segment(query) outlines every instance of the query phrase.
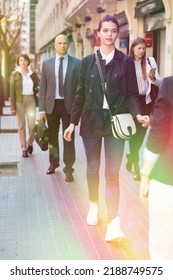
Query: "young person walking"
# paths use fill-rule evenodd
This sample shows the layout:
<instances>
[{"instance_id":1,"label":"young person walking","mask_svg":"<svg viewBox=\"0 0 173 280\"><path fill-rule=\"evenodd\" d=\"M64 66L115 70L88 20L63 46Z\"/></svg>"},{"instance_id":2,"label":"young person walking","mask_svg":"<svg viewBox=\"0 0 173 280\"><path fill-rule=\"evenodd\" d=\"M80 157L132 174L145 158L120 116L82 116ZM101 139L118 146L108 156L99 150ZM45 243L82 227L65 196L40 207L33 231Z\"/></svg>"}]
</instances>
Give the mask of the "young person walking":
<instances>
[{"instance_id":1,"label":"young person walking","mask_svg":"<svg viewBox=\"0 0 173 280\"><path fill-rule=\"evenodd\" d=\"M89 209L86 221L88 225L95 225L98 223L99 207L99 173L102 142L103 140L105 151L105 171L106 183L105 196L107 208L108 222L105 237L105 241L110 241L124 237L124 234L120 226L120 218L118 215L119 193L119 171L122 159L124 147L124 140L116 139L112 136L108 105L104 96L94 54L91 54L83 59L80 70L78 88L73 105L71 115L69 127L65 131L64 136L67 141L71 141L73 132L80 119L81 119L80 135L82 136L87 162L87 179L89 195ZM147 126L149 121L149 116L141 116L140 106L138 96L138 91L134 65L132 58L124 54L115 48L115 42L118 36L119 30L118 22L115 16L107 15L99 22L98 33L101 42L101 46L97 53L99 58L106 83L107 89L107 99L113 114L125 112L128 106L131 113L142 125Z\"/></svg>"},{"instance_id":2,"label":"young person walking","mask_svg":"<svg viewBox=\"0 0 173 280\"><path fill-rule=\"evenodd\" d=\"M156 94L152 90L152 85L156 86L155 87L155 92L158 87L158 91L161 84L161 80L160 76L158 72L158 67L154 58L155 57L146 57L146 48L147 46L145 40L141 37L137 37L131 44L130 52L130 56L133 58L136 72L140 103L142 112L142 114L150 116L153 110L154 105L157 97ZM142 127L137 121L136 123L137 133L133 135L129 141L129 148L130 152L127 156L127 160L126 167L130 172L134 166L134 171L133 180L139 181L141 177L140 175L139 160L139 151L142 145L147 129L147 127Z\"/></svg>"},{"instance_id":3,"label":"young person walking","mask_svg":"<svg viewBox=\"0 0 173 280\"><path fill-rule=\"evenodd\" d=\"M17 117L18 125L18 129L20 140L21 147L22 151L22 157L27 158L29 154L33 154L33 145L35 132L34 131L35 126L36 110L36 94L33 89L39 86L39 80L37 74L30 69L29 66L31 61L27 54L20 54L17 58L17 69L11 73L10 80L10 101L11 113ZM27 120L29 133L28 140L26 134L26 118Z\"/></svg>"}]
</instances>

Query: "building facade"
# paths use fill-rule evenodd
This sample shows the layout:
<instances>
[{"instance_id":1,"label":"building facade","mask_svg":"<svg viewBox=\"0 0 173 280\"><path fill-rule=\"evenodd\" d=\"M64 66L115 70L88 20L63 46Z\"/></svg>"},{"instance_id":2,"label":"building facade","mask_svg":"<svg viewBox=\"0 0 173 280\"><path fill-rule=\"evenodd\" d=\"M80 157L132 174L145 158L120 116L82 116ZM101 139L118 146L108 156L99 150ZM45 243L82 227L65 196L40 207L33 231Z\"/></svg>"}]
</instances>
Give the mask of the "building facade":
<instances>
[{"instance_id":1,"label":"building facade","mask_svg":"<svg viewBox=\"0 0 173 280\"><path fill-rule=\"evenodd\" d=\"M41 64L44 59L54 54L54 39L58 34L63 33L68 36L70 43L69 53L79 58L81 58L95 51L99 46L96 29L97 29L99 20L106 14L115 14L120 25L120 29L119 38L116 43L116 47L126 53L128 53L131 42L136 36L143 36L147 42L147 55L154 56L158 64L161 77L173 75L173 0L146 0L142 1L130 0L66 0L39 0L36 6L35 16L36 22L36 33L35 42L37 61L38 66L41 68Z\"/></svg>"}]
</instances>

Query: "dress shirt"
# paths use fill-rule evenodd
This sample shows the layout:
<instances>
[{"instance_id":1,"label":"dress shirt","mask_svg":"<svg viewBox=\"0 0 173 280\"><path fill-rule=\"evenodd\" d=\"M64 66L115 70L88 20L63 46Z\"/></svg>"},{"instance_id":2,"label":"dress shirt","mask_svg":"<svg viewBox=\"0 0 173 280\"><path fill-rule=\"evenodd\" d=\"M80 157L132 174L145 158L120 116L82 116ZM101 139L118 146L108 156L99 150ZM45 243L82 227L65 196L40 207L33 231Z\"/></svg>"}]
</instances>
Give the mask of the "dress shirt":
<instances>
[{"instance_id":1,"label":"dress shirt","mask_svg":"<svg viewBox=\"0 0 173 280\"><path fill-rule=\"evenodd\" d=\"M106 61L106 65L107 64L113 59L115 51L115 49L113 49L113 51L107 55L106 56L100 48L101 57L102 55L102 60L105 60Z\"/></svg>"},{"instance_id":2,"label":"dress shirt","mask_svg":"<svg viewBox=\"0 0 173 280\"><path fill-rule=\"evenodd\" d=\"M64 97L60 96L59 91L59 72L58 74L59 69L60 59L59 60L60 56L57 54L56 53L55 64L55 72L56 86L55 95L55 99L64 99ZM63 56L64 58L62 62L63 64L63 83L65 80L66 73L67 69L68 61L68 56L67 54Z\"/></svg>"},{"instance_id":3,"label":"dress shirt","mask_svg":"<svg viewBox=\"0 0 173 280\"><path fill-rule=\"evenodd\" d=\"M135 67L137 80L138 88L140 96L141 95L146 95L146 94L148 90L149 83L148 80L147 76L145 80L143 77L142 71L141 60L139 61L134 60Z\"/></svg>"},{"instance_id":4,"label":"dress shirt","mask_svg":"<svg viewBox=\"0 0 173 280\"><path fill-rule=\"evenodd\" d=\"M28 69L29 71L27 75L24 75L19 67L16 71L20 72L22 76L22 95L32 95L34 94L33 89L33 81L30 76L31 76L32 72L33 73L31 69Z\"/></svg>"},{"instance_id":5,"label":"dress shirt","mask_svg":"<svg viewBox=\"0 0 173 280\"><path fill-rule=\"evenodd\" d=\"M100 48L101 57L102 55L102 60L105 60L106 64L106 65L113 59L115 50L114 48L113 51L107 55L106 56ZM104 96L103 105L103 109L109 109L109 108L105 95Z\"/></svg>"}]
</instances>

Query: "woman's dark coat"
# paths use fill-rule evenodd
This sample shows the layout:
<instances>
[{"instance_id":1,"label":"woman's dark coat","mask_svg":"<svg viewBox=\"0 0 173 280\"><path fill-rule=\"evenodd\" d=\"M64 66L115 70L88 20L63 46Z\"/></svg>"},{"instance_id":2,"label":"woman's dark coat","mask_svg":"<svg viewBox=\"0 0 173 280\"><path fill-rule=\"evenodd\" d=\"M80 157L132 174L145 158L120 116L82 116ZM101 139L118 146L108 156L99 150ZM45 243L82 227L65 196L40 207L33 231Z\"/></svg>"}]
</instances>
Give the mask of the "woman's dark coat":
<instances>
[{"instance_id":1,"label":"woman's dark coat","mask_svg":"<svg viewBox=\"0 0 173 280\"><path fill-rule=\"evenodd\" d=\"M109 114L107 120L104 120L103 115L103 101L104 95L101 86L100 79L95 59L95 55L93 54L83 59L81 66L77 91L71 114L71 122L77 125L81 117L81 122L80 135L83 137L97 137L111 134ZM101 60L101 55L98 50L98 54L102 67L104 73L104 77L107 84L107 96L110 107L113 114L118 113L130 112L134 118L141 113L138 94L138 90L136 77L134 63L131 57L122 53L122 52L116 49L115 50L114 58L104 67L104 60Z\"/></svg>"}]
</instances>

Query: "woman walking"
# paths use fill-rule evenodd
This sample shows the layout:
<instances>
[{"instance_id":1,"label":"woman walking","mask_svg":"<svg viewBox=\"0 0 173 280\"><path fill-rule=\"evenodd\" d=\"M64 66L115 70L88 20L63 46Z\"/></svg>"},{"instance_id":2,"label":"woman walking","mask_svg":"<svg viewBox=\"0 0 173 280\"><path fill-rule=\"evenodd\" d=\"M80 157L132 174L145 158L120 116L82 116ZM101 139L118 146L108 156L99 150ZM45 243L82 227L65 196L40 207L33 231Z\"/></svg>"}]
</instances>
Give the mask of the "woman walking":
<instances>
[{"instance_id":1,"label":"woman walking","mask_svg":"<svg viewBox=\"0 0 173 280\"><path fill-rule=\"evenodd\" d=\"M113 114L118 113L126 112L128 106L131 113L143 126L148 125L149 119L147 116L141 116L140 106L138 98L138 92L134 64L132 58L124 54L115 48L115 42L118 36L119 30L119 26L115 16L106 15L99 23L98 30L98 36L100 37L101 45L100 50L96 52L99 58L106 83L107 93L107 102L102 90L100 79L94 54L87 56L82 62L79 77L78 89L75 98L71 114L70 126L65 131L64 136L67 141L71 141L71 136L81 117L80 135L82 136L87 162L87 179L89 194L89 209L86 221L88 225L95 225L98 223L99 205L99 174L102 140L104 140L105 158L105 173L106 183L105 196L107 208L108 222L105 237L105 241L111 241L115 239L123 238L124 234L120 226L120 219L118 215L119 193L119 171L122 159L124 147L124 140L115 139L112 134L108 107L108 103Z\"/></svg>"},{"instance_id":2,"label":"woman walking","mask_svg":"<svg viewBox=\"0 0 173 280\"><path fill-rule=\"evenodd\" d=\"M10 99L11 113L17 117L18 125L18 129L21 147L23 157L27 159L28 155L33 153L34 129L35 127L36 107L36 93L38 86L39 81L37 75L28 67L30 64L30 57L26 54L20 54L17 59L17 64L18 66L16 70L11 73L10 82ZM28 139L26 139L26 122L25 118L27 119L29 134Z\"/></svg>"},{"instance_id":3,"label":"woman walking","mask_svg":"<svg viewBox=\"0 0 173 280\"><path fill-rule=\"evenodd\" d=\"M132 43L130 50L130 56L133 58L136 72L140 103L142 112L142 114L150 116L153 110L153 107L155 103L157 96L154 96L155 93L153 91L155 85L155 90L159 89L161 83L161 79L158 72L158 68L154 57L146 57L146 44L145 40L141 37L137 37ZM139 156L139 151L142 145L147 129L147 127L142 127L137 121L136 123L137 133L133 135L129 142L129 146L130 152L127 156L127 161L126 166L129 172L131 170L134 165L134 174L133 179L138 181L140 179Z\"/></svg>"}]
</instances>

